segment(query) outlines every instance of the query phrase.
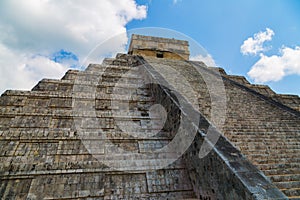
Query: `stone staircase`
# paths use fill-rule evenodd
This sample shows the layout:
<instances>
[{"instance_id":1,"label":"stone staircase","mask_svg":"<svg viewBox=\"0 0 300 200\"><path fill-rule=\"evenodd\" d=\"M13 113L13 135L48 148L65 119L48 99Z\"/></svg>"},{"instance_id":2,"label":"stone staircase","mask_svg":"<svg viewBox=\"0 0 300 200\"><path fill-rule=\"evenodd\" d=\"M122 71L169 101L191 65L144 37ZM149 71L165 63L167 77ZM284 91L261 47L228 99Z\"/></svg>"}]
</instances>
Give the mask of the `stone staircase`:
<instances>
[{"instance_id":1,"label":"stone staircase","mask_svg":"<svg viewBox=\"0 0 300 200\"><path fill-rule=\"evenodd\" d=\"M35 86L32 91L6 91L0 99L0 199L144 199L191 199L196 198L184 163L181 158L161 169L154 165L173 157L159 158L156 151L169 143L174 135L167 127L163 127L161 114L158 109L152 109L156 99L150 95L149 90L141 73L135 65L135 60L118 54L117 59L105 59L102 65L92 64L84 71L69 70L61 80L44 79Z\"/></svg>"},{"instance_id":2,"label":"stone staircase","mask_svg":"<svg viewBox=\"0 0 300 200\"><path fill-rule=\"evenodd\" d=\"M229 89L228 94L231 100L228 106L228 113L227 122L224 128L224 134L261 170L291 199L300 199L300 179L299 177L300 171L300 115L295 112L294 113L279 107L273 104L250 93L242 90L237 90ZM239 107L239 114L235 111L238 105ZM234 87L234 85L232 85L227 88Z\"/></svg>"},{"instance_id":3,"label":"stone staircase","mask_svg":"<svg viewBox=\"0 0 300 200\"><path fill-rule=\"evenodd\" d=\"M251 85L244 77L227 75L223 69L219 68L207 68L204 63L198 62L193 62L166 60L160 60L156 58L146 58L147 62L157 70L161 70L164 66L170 66L188 80L191 87L186 89L187 93L193 91L198 95L197 98L198 102L194 102L188 95L183 93L187 99L194 104L198 103L199 110L208 120L213 121L212 110L212 102L209 89L206 82L217 73L222 76L226 93L224 96L226 100L226 111L224 124L216 120L215 126L254 164L267 175L274 184L291 199L300 199L300 114L297 110L299 97L292 96L292 102L285 101L285 106L276 97L281 97L265 86ZM221 94L221 91L215 92ZM218 91L218 88L213 89Z\"/></svg>"}]
</instances>

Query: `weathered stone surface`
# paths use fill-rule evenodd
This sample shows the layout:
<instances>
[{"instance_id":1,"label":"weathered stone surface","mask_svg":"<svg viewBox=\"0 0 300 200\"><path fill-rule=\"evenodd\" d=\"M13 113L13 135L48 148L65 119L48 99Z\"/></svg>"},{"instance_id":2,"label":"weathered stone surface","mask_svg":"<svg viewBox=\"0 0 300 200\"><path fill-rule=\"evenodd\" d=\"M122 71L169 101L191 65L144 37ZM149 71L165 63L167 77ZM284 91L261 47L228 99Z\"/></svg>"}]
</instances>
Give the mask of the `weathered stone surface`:
<instances>
[{"instance_id":1,"label":"weathered stone surface","mask_svg":"<svg viewBox=\"0 0 300 200\"><path fill-rule=\"evenodd\" d=\"M189 45L187 41L172 39L162 38L147 36L133 34L131 40L131 41L128 52L133 55L137 55L155 57L171 59L176 60L188 60L190 54L189 49Z\"/></svg>"},{"instance_id":2,"label":"weathered stone surface","mask_svg":"<svg viewBox=\"0 0 300 200\"><path fill-rule=\"evenodd\" d=\"M295 109L300 104L295 101L300 98L296 96L291 96L286 98L294 98L293 103L285 103L288 107L273 101L277 95L266 86L251 85L245 78L236 76L229 76L223 73L219 73L223 76L224 81L226 104L225 123L213 122L218 128L241 152L247 156L247 158L273 180L278 187L289 196L297 196L298 186L300 180L297 176L299 172L299 153L300 115ZM170 66L181 74L189 83L193 87L188 91L184 89L181 93L194 105L194 109L198 106L199 111L204 114L207 119L213 120L212 113L212 101L210 92L206 82L213 73L207 74L207 68L201 63L197 64L193 63L187 64L186 62L167 60L161 60L153 58L147 58L147 62L156 70L164 74L163 67ZM279 174L292 181L288 182L280 180L276 180L272 177L278 177ZM196 91L198 103L192 96L190 90ZM164 77L174 77L174 74L169 73L165 73ZM203 79L205 75L206 81Z\"/></svg>"},{"instance_id":3,"label":"weathered stone surface","mask_svg":"<svg viewBox=\"0 0 300 200\"><path fill-rule=\"evenodd\" d=\"M251 85L244 77L228 76L223 69L207 68L204 63L187 61L189 56L188 45L186 41L139 36L133 36L133 41L129 50L131 54L150 56L145 59L136 55L118 54L115 58L105 59L102 64L92 64L84 71L69 70L61 80L44 79L37 84L32 91L6 91L0 98L0 199L7 199L286 199L280 188L287 196L299 198L300 167L299 156L300 149L299 136L300 125L299 102L295 96L281 96L274 93L267 87ZM213 82L218 74L224 82L226 103L225 122L214 118L221 106L222 92L218 85L208 85L207 81ZM218 136L216 143L207 155L200 159L199 154L203 145L210 141L209 131ZM173 145L167 152L162 150L169 145ZM154 58L163 51L163 58ZM157 167L162 163L169 163L161 168ZM157 109L152 109L154 105L162 105ZM175 81L181 77L185 82ZM272 180L273 184L265 175Z\"/></svg>"},{"instance_id":4,"label":"weathered stone surface","mask_svg":"<svg viewBox=\"0 0 300 200\"><path fill-rule=\"evenodd\" d=\"M235 147L220 134L219 140L208 155L201 159L199 157L199 153L208 132L209 124L205 119L204 122L200 116L200 124L199 128L202 127L199 131L184 158L187 164L186 166L188 170L195 193L201 199L282 199L286 199L285 195L278 190L264 175L244 157L239 150ZM157 71L160 71L157 59L152 59L148 58L147 60L150 65L150 73L152 73L154 77L158 77ZM195 104L185 104L180 106L182 110L180 112L191 114L189 107L195 107ZM163 99L162 94L155 86L152 90L158 97ZM167 62L173 63L168 66L176 66L173 61L166 60L162 62L162 66L165 66ZM201 105L200 109L211 103L206 101L206 105ZM172 77L172 73L164 76L168 78L168 76ZM193 122L193 116L190 120L191 126ZM185 64L184 66L187 68L191 65ZM184 96L186 91L181 91ZM181 65L179 69L185 69ZM187 93L186 98L187 100L189 98ZM208 123L208 126L202 124ZM198 115L202 115L199 112ZM192 131L186 131L190 133Z\"/></svg>"},{"instance_id":5,"label":"weathered stone surface","mask_svg":"<svg viewBox=\"0 0 300 200\"><path fill-rule=\"evenodd\" d=\"M144 154L151 153L164 147L173 136L167 129L150 137L146 135L159 126L159 119L153 115L149 116L149 109L154 102L154 98L150 94L139 71L135 70L128 62L134 63L134 58L117 55L122 57L122 61L113 60L111 66L91 65L85 72L69 71L62 80L53 80L45 79L38 83L32 92L7 91L1 98L1 131L0 135L1 175L1 199L84 199L88 198L101 199L172 199L195 198L187 173L180 162L166 167L164 181L156 180L159 185L159 190L153 188L149 181L153 181L157 177L148 173L157 174L148 170L148 164L158 159L154 156L147 161L139 160L138 156L135 162L145 165L140 170L128 163L127 159L135 159L131 156L123 156L124 152ZM120 163L125 171L119 171L109 167L110 162L115 163ZM121 124L129 126L135 123L142 129L122 130ZM78 112L73 108L76 102L76 108L93 108L93 111L85 110ZM88 92L92 87L96 94L92 97ZM112 155L111 161L101 162L101 156L107 160ZM121 106L129 105L129 110L122 110ZM119 79L123 79L122 84L116 85ZM165 180L172 181L167 185ZM82 136L78 131L84 132ZM129 99L128 93L132 94ZM74 97L78 101L74 102ZM131 72L124 75L127 71Z\"/></svg>"}]
</instances>

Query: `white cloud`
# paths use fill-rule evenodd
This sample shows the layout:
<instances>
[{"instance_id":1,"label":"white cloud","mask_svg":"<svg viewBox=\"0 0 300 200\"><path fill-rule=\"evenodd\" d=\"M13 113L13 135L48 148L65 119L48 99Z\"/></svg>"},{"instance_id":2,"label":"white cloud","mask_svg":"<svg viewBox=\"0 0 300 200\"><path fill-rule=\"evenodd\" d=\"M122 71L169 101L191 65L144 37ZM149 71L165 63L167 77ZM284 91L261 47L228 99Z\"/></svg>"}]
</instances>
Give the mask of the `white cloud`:
<instances>
[{"instance_id":1,"label":"white cloud","mask_svg":"<svg viewBox=\"0 0 300 200\"><path fill-rule=\"evenodd\" d=\"M267 50L267 48L263 46L264 42L272 40L272 38L274 35L275 34L274 31L267 27L265 32L259 32L253 35L255 36L251 37L250 37L246 40L245 40L240 48L241 53L245 55L256 55L259 53Z\"/></svg>"},{"instance_id":2,"label":"white cloud","mask_svg":"<svg viewBox=\"0 0 300 200\"><path fill-rule=\"evenodd\" d=\"M6 89L29 89L33 87L41 78L60 78L67 70L69 66L61 64L53 61L47 57L39 55L33 57L12 51L0 43L0 77L1 75L0 82L0 88L3 92Z\"/></svg>"},{"instance_id":3,"label":"white cloud","mask_svg":"<svg viewBox=\"0 0 300 200\"><path fill-rule=\"evenodd\" d=\"M300 48L299 46L294 48L283 47L281 50L281 54L280 56L276 55L270 56L271 57L261 54L260 56L260 60L254 64L248 74L255 82L259 82L261 83L269 81L279 81L285 76L293 74L297 74L300 75Z\"/></svg>"},{"instance_id":4,"label":"white cloud","mask_svg":"<svg viewBox=\"0 0 300 200\"><path fill-rule=\"evenodd\" d=\"M195 56L191 56L190 60L200 61L204 62L207 66L214 67L216 67L217 66L213 58L210 54L208 54L204 56L201 54Z\"/></svg>"},{"instance_id":5,"label":"white cloud","mask_svg":"<svg viewBox=\"0 0 300 200\"><path fill-rule=\"evenodd\" d=\"M101 52L114 52L124 50L124 45L127 41L125 25L130 21L136 19L145 19L147 11L145 6L139 5L133 0L103 0L99 1L89 0L68 0L64 1L36 0L28 0L24 1L14 0L2 0L0 3L0 51L0 94L7 88L29 89L41 78L50 76L56 77L67 70L63 64L56 63L49 59L50 55L62 49L73 53L77 55L81 62L96 45L117 34L123 33L122 37L116 41L111 41L111 45L106 44Z\"/></svg>"}]
</instances>

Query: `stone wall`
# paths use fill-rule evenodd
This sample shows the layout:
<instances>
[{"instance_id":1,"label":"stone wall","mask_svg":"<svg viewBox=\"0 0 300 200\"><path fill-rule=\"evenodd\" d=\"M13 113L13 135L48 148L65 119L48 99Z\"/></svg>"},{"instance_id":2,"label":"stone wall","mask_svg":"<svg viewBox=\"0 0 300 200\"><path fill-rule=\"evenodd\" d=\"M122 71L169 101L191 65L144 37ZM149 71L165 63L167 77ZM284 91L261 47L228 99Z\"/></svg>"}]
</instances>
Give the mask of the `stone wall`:
<instances>
[{"instance_id":1,"label":"stone wall","mask_svg":"<svg viewBox=\"0 0 300 200\"><path fill-rule=\"evenodd\" d=\"M137 35L133 34L132 36L130 45L128 50L129 54L145 56L158 57L180 60L188 60L189 58L189 45L187 41L172 39L147 36Z\"/></svg>"},{"instance_id":2,"label":"stone wall","mask_svg":"<svg viewBox=\"0 0 300 200\"><path fill-rule=\"evenodd\" d=\"M133 55L137 55L147 57L158 57L160 54L162 57L162 58L174 60L187 60L188 58L188 56L179 55L179 54L167 51L159 51L161 50L156 51L145 49L136 49L138 50L133 50L131 54Z\"/></svg>"}]
</instances>

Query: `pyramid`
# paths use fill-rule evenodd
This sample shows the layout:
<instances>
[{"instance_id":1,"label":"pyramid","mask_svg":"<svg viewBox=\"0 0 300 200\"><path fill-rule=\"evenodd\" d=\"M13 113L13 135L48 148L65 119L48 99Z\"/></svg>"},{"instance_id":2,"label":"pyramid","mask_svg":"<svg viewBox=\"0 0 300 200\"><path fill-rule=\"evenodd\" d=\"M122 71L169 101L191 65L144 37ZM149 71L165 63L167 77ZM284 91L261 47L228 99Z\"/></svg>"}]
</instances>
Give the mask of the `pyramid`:
<instances>
[{"instance_id":1,"label":"pyramid","mask_svg":"<svg viewBox=\"0 0 300 200\"><path fill-rule=\"evenodd\" d=\"M188 41L139 35L133 35L127 54L117 54L115 58L107 58L100 64L91 64L83 71L69 70L61 80L43 79L30 91L7 90L0 98L0 199L171 199L300 199L300 98L295 95L278 95L267 86L250 84L244 77L228 75L222 68L208 67L202 62L189 60L189 46Z\"/></svg>"}]
</instances>

